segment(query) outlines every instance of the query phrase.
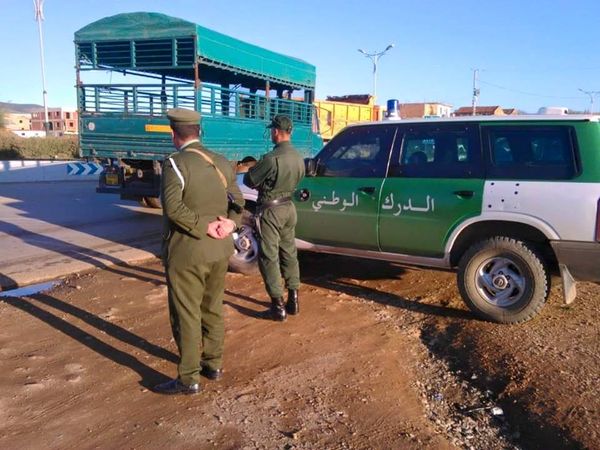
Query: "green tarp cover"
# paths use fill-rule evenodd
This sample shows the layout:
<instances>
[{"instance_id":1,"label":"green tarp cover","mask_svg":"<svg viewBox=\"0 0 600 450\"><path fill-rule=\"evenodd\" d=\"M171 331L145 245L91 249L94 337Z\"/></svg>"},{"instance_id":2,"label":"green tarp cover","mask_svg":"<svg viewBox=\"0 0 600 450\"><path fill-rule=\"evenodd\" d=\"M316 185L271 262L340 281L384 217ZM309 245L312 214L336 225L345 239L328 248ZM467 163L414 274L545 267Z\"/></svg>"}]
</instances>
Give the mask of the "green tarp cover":
<instances>
[{"instance_id":1,"label":"green tarp cover","mask_svg":"<svg viewBox=\"0 0 600 450\"><path fill-rule=\"evenodd\" d=\"M250 44L184 20L157 13L136 12L120 14L98 20L82 28L75 33L75 43L109 41L121 41L175 38L190 36L196 36L197 56L201 58L201 64L238 71L246 75L300 87L312 89L315 85L316 71L314 66L303 61Z\"/></svg>"}]
</instances>

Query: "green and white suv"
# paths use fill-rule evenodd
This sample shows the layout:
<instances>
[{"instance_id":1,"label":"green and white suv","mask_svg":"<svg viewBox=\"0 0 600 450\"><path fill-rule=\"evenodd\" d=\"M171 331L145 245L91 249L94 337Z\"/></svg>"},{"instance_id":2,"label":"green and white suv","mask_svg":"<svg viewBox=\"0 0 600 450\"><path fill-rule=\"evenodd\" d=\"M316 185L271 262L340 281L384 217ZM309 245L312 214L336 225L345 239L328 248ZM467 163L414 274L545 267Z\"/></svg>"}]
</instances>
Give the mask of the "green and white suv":
<instances>
[{"instance_id":1,"label":"green and white suv","mask_svg":"<svg viewBox=\"0 0 600 450\"><path fill-rule=\"evenodd\" d=\"M565 302L570 303L576 297L575 280L600 281L600 124L595 116L524 116L500 118L475 117L463 118L390 121L350 126L331 140L314 159L307 161L307 176L299 187L295 201L298 212L297 240L300 249L393 261L432 268L457 269L459 289L464 300L474 313L487 320L504 323L516 323L528 320L539 312L549 295L552 273L562 277Z\"/></svg>"}]
</instances>

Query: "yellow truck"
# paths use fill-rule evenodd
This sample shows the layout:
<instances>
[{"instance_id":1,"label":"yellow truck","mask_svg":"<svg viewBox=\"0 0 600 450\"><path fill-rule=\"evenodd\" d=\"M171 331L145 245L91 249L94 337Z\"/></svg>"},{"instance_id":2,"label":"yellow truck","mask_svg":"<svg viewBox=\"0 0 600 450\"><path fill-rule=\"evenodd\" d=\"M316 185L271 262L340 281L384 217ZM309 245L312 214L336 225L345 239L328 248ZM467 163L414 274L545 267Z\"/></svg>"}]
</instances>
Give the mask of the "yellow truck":
<instances>
[{"instance_id":1,"label":"yellow truck","mask_svg":"<svg viewBox=\"0 0 600 450\"><path fill-rule=\"evenodd\" d=\"M324 100L315 100L314 104L317 110L321 134L324 141L329 141L336 134L348 125L359 122L376 121L381 120L381 110L380 106L376 105L374 97L370 95L347 95L345 96L329 96Z\"/></svg>"}]
</instances>

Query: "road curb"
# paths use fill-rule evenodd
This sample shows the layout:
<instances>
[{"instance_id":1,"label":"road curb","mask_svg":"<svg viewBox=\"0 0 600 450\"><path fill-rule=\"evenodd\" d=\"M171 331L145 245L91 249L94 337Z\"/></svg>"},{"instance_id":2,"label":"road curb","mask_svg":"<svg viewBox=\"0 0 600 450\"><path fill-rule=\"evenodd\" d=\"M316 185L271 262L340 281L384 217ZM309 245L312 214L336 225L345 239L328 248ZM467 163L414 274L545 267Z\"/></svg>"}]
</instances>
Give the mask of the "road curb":
<instances>
[{"instance_id":1,"label":"road curb","mask_svg":"<svg viewBox=\"0 0 600 450\"><path fill-rule=\"evenodd\" d=\"M23 273L17 277L0 276L0 290L6 297L6 292L38 284L50 282L56 282L61 283L70 276L78 274L82 275L96 271L109 270L112 268L121 267L140 266L150 262L160 260L160 245L159 238L140 249L122 249L119 253L125 255L123 261L116 263L109 262L99 265L92 259L85 261L76 261L71 263L68 273L62 272L55 272L43 274L37 273Z\"/></svg>"}]
</instances>

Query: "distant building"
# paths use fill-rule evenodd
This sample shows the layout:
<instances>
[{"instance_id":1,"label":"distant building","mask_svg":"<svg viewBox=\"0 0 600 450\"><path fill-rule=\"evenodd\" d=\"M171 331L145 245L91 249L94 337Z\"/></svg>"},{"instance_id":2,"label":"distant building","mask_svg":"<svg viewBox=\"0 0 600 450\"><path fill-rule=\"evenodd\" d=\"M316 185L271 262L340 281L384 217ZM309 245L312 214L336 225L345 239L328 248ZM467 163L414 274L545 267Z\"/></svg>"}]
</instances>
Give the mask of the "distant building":
<instances>
[{"instance_id":1,"label":"distant building","mask_svg":"<svg viewBox=\"0 0 600 450\"><path fill-rule=\"evenodd\" d=\"M451 115L452 105L435 102L427 102L425 103L403 103L399 104L399 117L402 119L416 118L431 117L448 117Z\"/></svg>"},{"instance_id":2,"label":"distant building","mask_svg":"<svg viewBox=\"0 0 600 450\"><path fill-rule=\"evenodd\" d=\"M454 116L465 116L478 115L482 116L501 115L506 115L505 111L499 106L477 106L475 109L475 114L473 114L473 106L465 106L461 107L454 111ZM508 110L506 111L512 111L512 109Z\"/></svg>"},{"instance_id":3,"label":"distant building","mask_svg":"<svg viewBox=\"0 0 600 450\"><path fill-rule=\"evenodd\" d=\"M49 132L55 135L69 134L78 133L78 113L74 110L64 110L61 108L49 108L48 112ZM31 130L40 131L44 131L44 124L45 114L43 110L31 113Z\"/></svg>"},{"instance_id":4,"label":"distant building","mask_svg":"<svg viewBox=\"0 0 600 450\"><path fill-rule=\"evenodd\" d=\"M4 113L5 125L6 129L13 131L31 130L31 115L22 113Z\"/></svg>"},{"instance_id":5,"label":"distant building","mask_svg":"<svg viewBox=\"0 0 600 450\"><path fill-rule=\"evenodd\" d=\"M11 130L14 134L20 137L26 138L35 137L45 137L45 133L46 132L37 130L38 131L32 130Z\"/></svg>"}]
</instances>

